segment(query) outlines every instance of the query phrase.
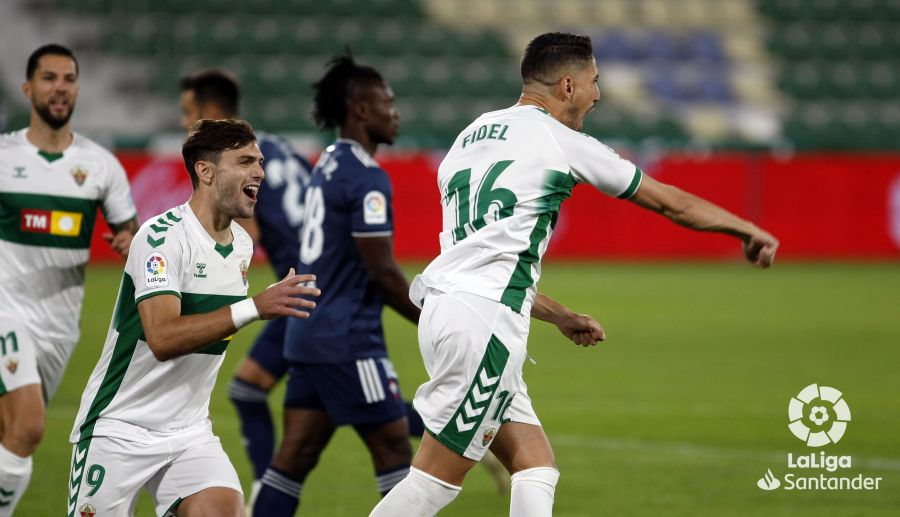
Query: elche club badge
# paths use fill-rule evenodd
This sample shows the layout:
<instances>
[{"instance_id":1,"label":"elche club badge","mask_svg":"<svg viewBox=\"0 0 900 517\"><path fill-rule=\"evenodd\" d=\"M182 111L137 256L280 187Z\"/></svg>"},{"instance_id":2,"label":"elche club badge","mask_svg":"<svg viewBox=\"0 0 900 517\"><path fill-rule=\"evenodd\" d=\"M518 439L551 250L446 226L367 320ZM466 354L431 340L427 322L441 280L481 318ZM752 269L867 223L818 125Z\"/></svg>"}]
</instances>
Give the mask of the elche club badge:
<instances>
[{"instance_id":1,"label":"elche club badge","mask_svg":"<svg viewBox=\"0 0 900 517\"><path fill-rule=\"evenodd\" d=\"M248 287L248 264L246 260L242 260L239 267L240 267L241 274L244 287Z\"/></svg>"},{"instance_id":2,"label":"elche club badge","mask_svg":"<svg viewBox=\"0 0 900 517\"><path fill-rule=\"evenodd\" d=\"M71 174L74 180L78 186L82 186L86 180L88 175L88 171L81 165L77 165L71 170Z\"/></svg>"}]
</instances>

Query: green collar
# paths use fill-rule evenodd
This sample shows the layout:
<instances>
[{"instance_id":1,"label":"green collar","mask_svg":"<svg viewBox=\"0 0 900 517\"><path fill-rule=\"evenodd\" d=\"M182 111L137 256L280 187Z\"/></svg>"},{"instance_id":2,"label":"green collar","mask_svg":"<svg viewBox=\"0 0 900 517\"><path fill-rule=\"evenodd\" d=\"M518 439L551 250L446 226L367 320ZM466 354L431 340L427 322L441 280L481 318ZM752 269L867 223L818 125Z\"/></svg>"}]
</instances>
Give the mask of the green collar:
<instances>
[{"instance_id":1,"label":"green collar","mask_svg":"<svg viewBox=\"0 0 900 517\"><path fill-rule=\"evenodd\" d=\"M227 258L233 250L233 243L229 243L227 246L223 246L217 243L216 242L215 249L223 258Z\"/></svg>"},{"instance_id":2,"label":"green collar","mask_svg":"<svg viewBox=\"0 0 900 517\"><path fill-rule=\"evenodd\" d=\"M39 149L38 154L42 157L49 163L51 163L63 157L64 153L61 152L52 153L40 150Z\"/></svg>"}]
</instances>

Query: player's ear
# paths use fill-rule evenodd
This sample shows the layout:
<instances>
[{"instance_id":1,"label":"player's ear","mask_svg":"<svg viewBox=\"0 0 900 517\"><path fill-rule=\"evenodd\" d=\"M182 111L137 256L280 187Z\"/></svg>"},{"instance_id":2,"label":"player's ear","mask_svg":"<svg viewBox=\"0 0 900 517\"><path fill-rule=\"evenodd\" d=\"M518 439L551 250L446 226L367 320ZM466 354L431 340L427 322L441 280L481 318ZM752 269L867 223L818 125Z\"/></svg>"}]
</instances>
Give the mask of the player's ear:
<instances>
[{"instance_id":1,"label":"player's ear","mask_svg":"<svg viewBox=\"0 0 900 517\"><path fill-rule=\"evenodd\" d=\"M31 80L27 80L23 82L22 86L22 90L23 94L29 99L30 102L31 96Z\"/></svg>"},{"instance_id":2,"label":"player's ear","mask_svg":"<svg viewBox=\"0 0 900 517\"><path fill-rule=\"evenodd\" d=\"M195 170L199 183L207 185L211 185L214 174L214 168L212 162L201 160L195 163Z\"/></svg>"}]
</instances>

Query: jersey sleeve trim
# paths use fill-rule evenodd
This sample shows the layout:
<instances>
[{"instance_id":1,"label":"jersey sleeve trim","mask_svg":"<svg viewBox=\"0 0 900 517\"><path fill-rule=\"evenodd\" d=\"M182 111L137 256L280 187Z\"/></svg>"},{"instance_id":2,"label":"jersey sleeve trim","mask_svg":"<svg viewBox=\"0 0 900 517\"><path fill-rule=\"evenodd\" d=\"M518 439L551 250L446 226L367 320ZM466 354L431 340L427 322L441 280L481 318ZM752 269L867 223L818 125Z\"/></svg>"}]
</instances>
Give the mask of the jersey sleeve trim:
<instances>
[{"instance_id":1,"label":"jersey sleeve trim","mask_svg":"<svg viewBox=\"0 0 900 517\"><path fill-rule=\"evenodd\" d=\"M145 300L153 297L159 295L173 295L181 299L181 293L171 290L161 290L144 294L138 297L135 301L135 305L136 305Z\"/></svg>"},{"instance_id":2,"label":"jersey sleeve trim","mask_svg":"<svg viewBox=\"0 0 900 517\"><path fill-rule=\"evenodd\" d=\"M394 233L391 231L374 231L370 232L351 232L351 236L356 237L379 237L390 236Z\"/></svg>"},{"instance_id":3,"label":"jersey sleeve trim","mask_svg":"<svg viewBox=\"0 0 900 517\"><path fill-rule=\"evenodd\" d=\"M628 199L632 197L637 191L641 183L643 175L642 171L639 167L635 167L635 170L633 178L630 184L626 190L621 194L617 197L620 199Z\"/></svg>"}]
</instances>

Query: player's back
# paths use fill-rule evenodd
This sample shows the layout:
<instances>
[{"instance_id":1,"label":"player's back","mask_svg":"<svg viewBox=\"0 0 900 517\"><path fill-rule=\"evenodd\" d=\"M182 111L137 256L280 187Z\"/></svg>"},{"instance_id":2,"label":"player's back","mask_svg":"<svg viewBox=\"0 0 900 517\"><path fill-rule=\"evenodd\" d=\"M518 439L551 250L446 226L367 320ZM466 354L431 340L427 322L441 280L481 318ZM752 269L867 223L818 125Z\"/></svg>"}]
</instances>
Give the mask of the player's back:
<instances>
[{"instance_id":1,"label":"player's back","mask_svg":"<svg viewBox=\"0 0 900 517\"><path fill-rule=\"evenodd\" d=\"M627 197L636 190L641 174L639 169L593 138L570 129L537 107L525 105L487 113L477 119L458 136L439 168L438 183L442 198L443 220L440 237L441 255L432 262L412 287L413 299L421 299L425 286L448 292L457 291L468 292L504 303L516 311L529 311L540 274L540 260L547 248L562 202L571 195L572 188L579 182L588 182L609 195Z\"/></svg>"},{"instance_id":2,"label":"player's back","mask_svg":"<svg viewBox=\"0 0 900 517\"><path fill-rule=\"evenodd\" d=\"M387 175L361 145L349 140L339 140L323 153L313 171L306 195L300 254L297 272L316 274L316 286L323 291L308 319L293 319L289 321L285 343L285 356L292 361L315 363L334 363L366 357L382 357L386 355L381 322L381 313L384 301L379 288L370 281L355 242L356 237L391 235L391 185Z\"/></svg>"},{"instance_id":3,"label":"player's back","mask_svg":"<svg viewBox=\"0 0 900 517\"><path fill-rule=\"evenodd\" d=\"M264 158L265 179L260 187L255 211L260 230L259 244L263 247L278 277L283 277L295 265L298 251L300 247L300 234L303 215L303 191L310 178L312 166L290 146L288 142L280 137L262 132L257 132L259 146Z\"/></svg>"}]
</instances>

